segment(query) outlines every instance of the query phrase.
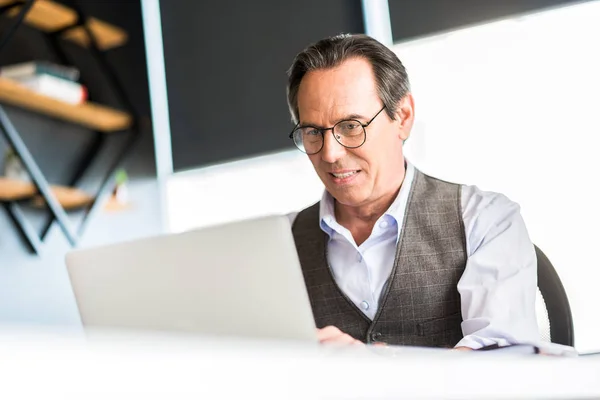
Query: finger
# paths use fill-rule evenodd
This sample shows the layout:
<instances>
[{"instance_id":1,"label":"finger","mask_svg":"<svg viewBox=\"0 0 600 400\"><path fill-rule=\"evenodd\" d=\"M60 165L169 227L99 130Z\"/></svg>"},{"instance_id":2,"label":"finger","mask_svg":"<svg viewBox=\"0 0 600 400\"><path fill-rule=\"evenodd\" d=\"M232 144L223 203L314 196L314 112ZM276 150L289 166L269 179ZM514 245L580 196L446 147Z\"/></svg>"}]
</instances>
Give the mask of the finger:
<instances>
[{"instance_id":1,"label":"finger","mask_svg":"<svg viewBox=\"0 0 600 400\"><path fill-rule=\"evenodd\" d=\"M460 347L455 347L454 350L465 351L470 351L474 349L471 348L462 346Z\"/></svg>"},{"instance_id":2,"label":"finger","mask_svg":"<svg viewBox=\"0 0 600 400\"><path fill-rule=\"evenodd\" d=\"M342 332L338 335L330 338L321 342L323 344L328 344L349 345L364 345L364 343L345 333Z\"/></svg>"},{"instance_id":3,"label":"finger","mask_svg":"<svg viewBox=\"0 0 600 400\"><path fill-rule=\"evenodd\" d=\"M333 326L328 326L321 329L317 329L317 336L318 340L322 342L344 334L337 327Z\"/></svg>"},{"instance_id":4,"label":"finger","mask_svg":"<svg viewBox=\"0 0 600 400\"><path fill-rule=\"evenodd\" d=\"M320 343L327 344L340 344L344 345L353 344L357 340L346 334L342 334L337 336L321 341L323 342Z\"/></svg>"}]
</instances>

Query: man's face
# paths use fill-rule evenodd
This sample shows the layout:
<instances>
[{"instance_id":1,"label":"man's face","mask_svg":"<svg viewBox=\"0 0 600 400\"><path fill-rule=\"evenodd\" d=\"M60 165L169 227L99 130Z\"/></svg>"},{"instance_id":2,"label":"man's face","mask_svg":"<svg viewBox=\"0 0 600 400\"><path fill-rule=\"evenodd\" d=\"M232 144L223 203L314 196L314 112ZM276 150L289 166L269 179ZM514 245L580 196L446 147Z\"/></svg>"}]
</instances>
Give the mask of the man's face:
<instances>
[{"instance_id":1,"label":"man's face","mask_svg":"<svg viewBox=\"0 0 600 400\"><path fill-rule=\"evenodd\" d=\"M413 116L412 95L407 95L400 103L395 120L391 120L384 109L366 129L366 142L360 147L351 150L338 143L333 136L331 130L324 132L324 145L320 152L309 157L317 173L328 191L338 202L351 207L366 206L396 192L402 182L404 167L402 144L409 134ZM324 128L328 128L345 119L356 119L365 125L383 106L377 92L375 79L370 64L363 58L353 58L332 69L312 71L306 74L301 81L298 94L298 104L300 124Z\"/></svg>"}]
</instances>

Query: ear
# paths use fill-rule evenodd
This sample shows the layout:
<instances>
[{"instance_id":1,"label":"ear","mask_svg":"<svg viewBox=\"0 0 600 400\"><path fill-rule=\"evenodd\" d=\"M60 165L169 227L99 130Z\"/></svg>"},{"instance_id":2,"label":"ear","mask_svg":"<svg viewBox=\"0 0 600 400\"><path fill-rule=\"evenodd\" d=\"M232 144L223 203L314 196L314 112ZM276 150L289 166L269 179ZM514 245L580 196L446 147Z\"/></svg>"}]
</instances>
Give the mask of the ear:
<instances>
[{"instance_id":1,"label":"ear","mask_svg":"<svg viewBox=\"0 0 600 400\"><path fill-rule=\"evenodd\" d=\"M414 120L415 112L414 103L414 99L411 93L409 92L400 100L398 105L396 114L399 125L398 127L399 131L398 133L400 138L404 141L408 139L410 135L412 128Z\"/></svg>"}]
</instances>

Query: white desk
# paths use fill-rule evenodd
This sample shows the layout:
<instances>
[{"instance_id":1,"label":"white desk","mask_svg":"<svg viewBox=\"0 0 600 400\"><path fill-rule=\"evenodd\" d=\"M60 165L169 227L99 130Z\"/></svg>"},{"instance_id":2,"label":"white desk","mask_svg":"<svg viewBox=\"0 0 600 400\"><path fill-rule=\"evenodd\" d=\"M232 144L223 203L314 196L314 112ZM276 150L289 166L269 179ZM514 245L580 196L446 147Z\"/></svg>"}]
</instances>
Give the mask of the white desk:
<instances>
[{"instance_id":1,"label":"white desk","mask_svg":"<svg viewBox=\"0 0 600 400\"><path fill-rule=\"evenodd\" d=\"M323 348L311 345L251 342L247 341L181 338L152 335L137 337L126 335L97 337L89 343L56 333L4 334L0 338L0 398L11 399L31 398L58 399L142 399L285 398L299 399L360 398L377 399L386 398L459 398L463 399L544 398L571 398L600 397L600 357L561 358L537 356L495 355L488 353L476 353L442 350L405 348L393 358L378 355L368 350Z\"/></svg>"}]
</instances>

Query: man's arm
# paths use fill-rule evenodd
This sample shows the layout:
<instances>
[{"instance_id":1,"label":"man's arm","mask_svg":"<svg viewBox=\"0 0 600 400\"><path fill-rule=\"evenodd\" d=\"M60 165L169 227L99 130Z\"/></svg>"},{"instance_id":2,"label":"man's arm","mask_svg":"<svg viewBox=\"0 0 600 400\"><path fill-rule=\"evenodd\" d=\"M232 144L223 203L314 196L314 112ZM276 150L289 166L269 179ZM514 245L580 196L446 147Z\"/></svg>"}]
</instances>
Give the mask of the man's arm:
<instances>
[{"instance_id":1,"label":"man's arm","mask_svg":"<svg viewBox=\"0 0 600 400\"><path fill-rule=\"evenodd\" d=\"M464 337L456 346L477 349L491 344L505 345L519 343L538 343L539 337L535 309L535 302L537 286L537 263L533 245L529 237L518 205L501 194L480 191L475 187L464 187L463 195L463 212L467 241L467 250L468 258L465 270L458 284L458 290L461 296L462 326Z\"/></svg>"}]
</instances>

